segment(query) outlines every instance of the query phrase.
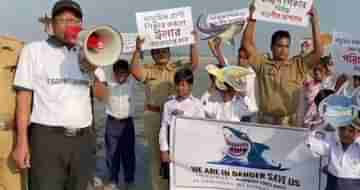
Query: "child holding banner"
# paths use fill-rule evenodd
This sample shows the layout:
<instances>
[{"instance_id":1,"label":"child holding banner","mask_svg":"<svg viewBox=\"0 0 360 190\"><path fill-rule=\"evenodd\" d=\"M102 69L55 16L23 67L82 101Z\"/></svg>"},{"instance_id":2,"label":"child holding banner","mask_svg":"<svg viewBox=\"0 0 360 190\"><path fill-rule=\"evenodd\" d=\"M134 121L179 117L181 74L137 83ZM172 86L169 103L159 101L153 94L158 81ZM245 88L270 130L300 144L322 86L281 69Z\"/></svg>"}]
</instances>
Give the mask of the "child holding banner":
<instances>
[{"instance_id":1,"label":"child holding banner","mask_svg":"<svg viewBox=\"0 0 360 190\"><path fill-rule=\"evenodd\" d=\"M168 163L170 162L169 153L169 127L172 127L176 116L182 116L200 118L204 118L205 114L200 100L196 98L191 95L194 78L192 71L190 69L184 68L177 71L174 78L176 90L176 96L171 96L169 100L165 103L159 136L160 152L160 156L162 163L166 163L167 167L164 167L164 164L162 164L161 172L163 177L168 179Z\"/></svg>"},{"instance_id":2,"label":"child holding banner","mask_svg":"<svg viewBox=\"0 0 360 190\"><path fill-rule=\"evenodd\" d=\"M333 133L324 133L320 127L312 131L308 139L308 145L311 151L316 155L325 156L329 156L329 164L327 168L327 183L326 190L358 190L360 186L360 119L358 118L351 121L352 115L347 115L343 116L338 116L338 121L340 120L344 122L337 122L337 126L331 126L336 128L337 134Z\"/></svg>"}]
</instances>

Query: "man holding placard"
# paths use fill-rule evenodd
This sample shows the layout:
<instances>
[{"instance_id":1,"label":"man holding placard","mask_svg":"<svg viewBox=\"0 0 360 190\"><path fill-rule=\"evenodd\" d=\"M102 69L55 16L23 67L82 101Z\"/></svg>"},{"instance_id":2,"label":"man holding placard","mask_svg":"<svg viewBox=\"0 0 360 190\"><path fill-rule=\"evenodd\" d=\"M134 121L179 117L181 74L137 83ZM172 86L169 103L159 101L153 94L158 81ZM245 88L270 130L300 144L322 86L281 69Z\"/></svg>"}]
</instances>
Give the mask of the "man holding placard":
<instances>
[{"instance_id":1,"label":"man holding placard","mask_svg":"<svg viewBox=\"0 0 360 190\"><path fill-rule=\"evenodd\" d=\"M257 75L259 87L259 103L260 113L258 118L260 123L270 123L276 125L288 125L292 126L296 125L296 112L298 105L299 90L302 86L307 74L312 71L313 67L320 63L320 58L322 54L322 47L320 43L320 32L319 19L315 7L312 7L309 13L311 22L314 48L312 52L306 55L295 56L289 59L289 53L291 38L288 31L278 31L273 34L271 42L272 57L270 58L259 55L254 42L254 38L256 30L256 21L254 18L255 10L255 6L251 4L250 11L250 17L244 33L243 40L244 47L249 55L249 63L253 68Z\"/></svg>"},{"instance_id":2,"label":"man holding placard","mask_svg":"<svg viewBox=\"0 0 360 190\"><path fill-rule=\"evenodd\" d=\"M178 8L166 10L141 13L137 13L138 32L145 34L145 39L137 38L136 48L133 54L131 71L133 76L138 80L144 82L145 86L145 107L144 120L145 136L150 146L151 152L151 177L153 190L159 190L168 189L168 181L163 179L160 175L160 155L158 135L160 130L161 122L161 116L164 104L168 99L169 96L175 93L174 77L177 70L177 65L170 60L171 55L169 46L180 46L190 44L190 66L194 71L199 62L199 57L197 43L197 34L191 31L188 38L188 30L193 31L193 26L182 25L185 23L192 23L191 13L189 17L189 8ZM156 64L150 64L140 65L140 53L142 49L151 49L151 56ZM171 31L180 31L180 35L172 35ZM145 22L155 18L160 18L155 22ZM185 44L181 39L192 39ZM143 30L142 26L146 26L147 30ZM158 32L161 31L170 31L170 33L166 32ZM148 26L151 23L153 27ZM168 46L163 46L167 44Z\"/></svg>"}]
</instances>

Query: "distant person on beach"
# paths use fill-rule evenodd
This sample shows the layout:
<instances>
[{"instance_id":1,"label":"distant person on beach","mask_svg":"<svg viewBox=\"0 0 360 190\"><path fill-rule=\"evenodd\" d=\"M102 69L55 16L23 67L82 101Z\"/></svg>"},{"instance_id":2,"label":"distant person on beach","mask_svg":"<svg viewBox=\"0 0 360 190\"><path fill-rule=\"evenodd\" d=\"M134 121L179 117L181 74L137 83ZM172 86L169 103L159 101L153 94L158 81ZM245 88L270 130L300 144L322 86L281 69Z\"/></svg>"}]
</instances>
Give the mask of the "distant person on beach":
<instances>
[{"instance_id":1,"label":"distant person on beach","mask_svg":"<svg viewBox=\"0 0 360 190\"><path fill-rule=\"evenodd\" d=\"M102 93L101 98L106 105L106 113L107 117L106 122L105 137L106 162L110 174L108 188L113 189L118 189L119 181L120 167L122 166L124 172L125 189L128 189L132 186L134 186L135 162L135 131L133 118L135 113L135 101L134 103L135 87L136 81L130 74L130 68L127 60L119 59L112 67L112 71L110 74L106 74L104 70L97 70L96 74L98 78L104 85L105 93ZM102 185L102 180L98 179L97 181L101 181L98 185Z\"/></svg>"},{"instance_id":2,"label":"distant person on beach","mask_svg":"<svg viewBox=\"0 0 360 190\"><path fill-rule=\"evenodd\" d=\"M21 53L16 73L14 84L17 91L17 108L16 112L17 126L17 139L14 153L14 157L20 170L29 168L29 182L31 190L85 190L92 176L95 165L95 148L96 144L95 134L92 127L93 122L91 92L92 88L100 83L94 79L95 66L91 65L85 60L79 58L80 48L65 39L65 32L68 27L81 27L83 14L79 4L70 0L61 0L56 2L52 9L52 26L55 33L46 40L26 44ZM87 67L87 72L80 70Z\"/></svg>"},{"instance_id":3,"label":"distant person on beach","mask_svg":"<svg viewBox=\"0 0 360 190\"><path fill-rule=\"evenodd\" d=\"M256 29L256 21L254 18L255 7L251 4L250 9L250 16L243 37L243 45L248 55L249 63L255 72L256 74L259 86L259 108L260 112L258 116L258 121L261 123L267 123L275 125L283 125L296 126L296 111L298 106L299 94L299 90L308 73L312 71L315 66L320 63L320 58L322 55L322 47L320 43L320 30L319 17L314 5L309 12L312 29L314 49L311 53L305 55L296 56L289 59L289 51L291 42L291 38L288 31L280 30L275 32L272 37L271 43L272 57L267 57L258 54L258 51L254 42Z\"/></svg>"},{"instance_id":4,"label":"distant person on beach","mask_svg":"<svg viewBox=\"0 0 360 190\"><path fill-rule=\"evenodd\" d=\"M161 190L169 188L166 180L162 179L159 169L160 167L160 156L158 135L160 130L162 113L164 104L168 98L170 96L175 94L174 78L177 68L176 64L173 64L170 59L171 57L170 48L151 49L151 55L155 63L156 64L148 64L140 65L140 54L144 41L143 39L138 38L136 44L136 49L133 54L132 61L131 72L135 79L144 83L145 87L145 104L144 123L145 137L150 145L151 153L151 178L153 190ZM190 67L193 71L196 69L199 62L199 54L197 44L198 38L196 33L194 31L195 43L190 45L190 65L185 65L182 67Z\"/></svg>"},{"instance_id":5,"label":"distant person on beach","mask_svg":"<svg viewBox=\"0 0 360 190\"><path fill-rule=\"evenodd\" d=\"M174 78L176 90L176 95L169 97L169 100L165 103L162 118L161 127L159 135L160 156L162 163L161 171L162 175L165 179L169 179L169 163L171 160L169 154L169 139L170 127L174 127L175 117L180 116L196 118L204 118L205 114L202 106L200 100L192 96L192 89L194 81L194 75L190 69L185 68L177 71Z\"/></svg>"},{"instance_id":6,"label":"distant person on beach","mask_svg":"<svg viewBox=\"0 0 360 190\"><path fill-rule=\"evenodd\" d=\"M0 69L0 89L1 87L0 95L1 99L0 116L0 189L9 190L26 190L25 178L22 174L22 172L17 170L15 161L12 159L11 155L16 139L14 138L16 135L15 114L16 104L16 94L13 88L13 81L15 73L18 55L22 48L24 44L20 41L14 38L1 36L0 39L1 48L0 55L1 60Z\"/></svg>"}]
</instances>

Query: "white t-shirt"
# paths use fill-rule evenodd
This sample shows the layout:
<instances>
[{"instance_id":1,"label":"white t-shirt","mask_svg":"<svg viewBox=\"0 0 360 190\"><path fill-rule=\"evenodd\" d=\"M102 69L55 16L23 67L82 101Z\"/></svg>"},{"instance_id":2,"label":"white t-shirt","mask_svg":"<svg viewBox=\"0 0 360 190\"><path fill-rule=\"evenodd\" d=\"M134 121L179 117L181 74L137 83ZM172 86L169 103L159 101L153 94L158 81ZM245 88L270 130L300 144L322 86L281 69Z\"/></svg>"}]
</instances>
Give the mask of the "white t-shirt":
<instances>
[{"instance_id":1,"label":"white t-shirt","mask_svg":"<svg viewBox=\"0 0 360 190\"><path fill-rule=\"evenodd\" d=\"M78 48L69 49L51 44L47 41L40 41L28 44L24 47L21 53L17 69L14 83L15 87L25 88L33 91L33 107L31 115L31 122L55 127L60 126L68 128L82 128L90 126L92 122L92 116L90 94L89 76L81 72L78 60L79 52Z\"/></svg>"},{"instance_id":2,"label":"white t-shirt","mask_svg":"<svg viewBox=\"0 0 360 190\"><path fill-rule=\"evenodd\" d=\"M169 101L167 101L164 105L164 109L162 117L161 126L159 134L159 137L160 151L168 151L169 149L168 135L169 131L168 130L168 126L173 127L176 116L183 116L197 118L203 118L206 116L201 103L200 100L192 96L190 96L185 99L181 101L178 101L175 96L171 96Z\"/></svg>"},{"instance_id":3,"label":"white t-shirt","mask_svg":"<svg viewBox=\"0 0 360 190\"><path fill-rule=\"evenodd\" d=\"M136 81L131 75L128 78L124 83L120 84L113 80L113 73L109 74L105 73L103 69L97 69L95 74L101 82L106 82L108 86L109 94L108 101L106 107L106 113L109 115L118 119L123 119L134 116L135 111L134 98L134 93Z\"/></svg>"}]
</instances>

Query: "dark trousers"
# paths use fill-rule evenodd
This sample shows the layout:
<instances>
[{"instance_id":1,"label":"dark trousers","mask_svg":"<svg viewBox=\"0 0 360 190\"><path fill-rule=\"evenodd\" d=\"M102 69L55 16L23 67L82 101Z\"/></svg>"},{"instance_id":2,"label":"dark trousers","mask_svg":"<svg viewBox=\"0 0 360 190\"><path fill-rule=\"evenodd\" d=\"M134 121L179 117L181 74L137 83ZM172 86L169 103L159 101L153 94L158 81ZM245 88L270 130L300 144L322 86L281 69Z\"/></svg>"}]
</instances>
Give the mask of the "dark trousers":
<instances>
[{"instance_id":1,"label":"dark trousers","mask_svg":"<svg viewBox=\"0 0 360 190\"><path fill-rule=\"evenodd\" d=\"M127 183L133 183L134 179L135 169L135 134L134 123L132 118L121 119L117 119L111 116L107 116L105 135L106 156L107 164L110 174L110 182L118 184L119 179L120 166L122 166L124 175L124 181Z\"/></svg>"},{"instance_id":2,"label":"dark trousers","mask_svg":"<svg viewBox=\"0 0 360 190\"><path fill-rule=\"evenodd\" d=\"M360 188L360 179L353 179L339 178L334 176L330 174L328 174L327 179L327 183L326 190L359 190Z\"/></svg>"},{"instance_id":3,"label":"dark trousers","mask_svg":"<svg viewBox=\"0 0 360 190\"><path fill-rule=\"evenodd\" d=\"M29 184L31 190L85 190L90 180L95 168L95 136L91 129L88 130L81 135L75 136L65 136L61 129L37 124L32 124L30 128L30 133L31 167L29 171Z\"/></svg>"}]
</instances>

